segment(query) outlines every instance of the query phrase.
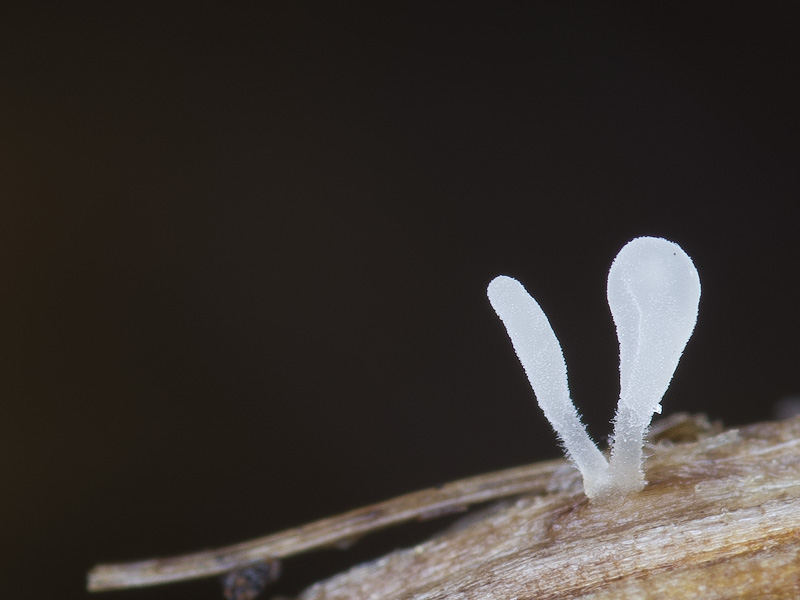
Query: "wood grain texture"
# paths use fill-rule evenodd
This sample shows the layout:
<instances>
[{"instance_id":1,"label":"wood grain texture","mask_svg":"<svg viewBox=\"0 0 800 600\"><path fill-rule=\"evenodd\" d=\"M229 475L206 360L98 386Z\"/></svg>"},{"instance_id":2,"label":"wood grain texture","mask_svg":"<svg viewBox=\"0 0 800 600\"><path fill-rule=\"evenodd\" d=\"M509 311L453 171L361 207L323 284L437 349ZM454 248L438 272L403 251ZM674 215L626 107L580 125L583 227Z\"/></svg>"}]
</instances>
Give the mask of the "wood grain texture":
<instances>
[{"instance_id":1,"label":"wood grain texture","mask_svg":"<svg viewBox=\"0 0 800 600\"><path fill-rule=\"evenodd\" d=\"M400 550L311 586L297 600L332 600L358 598L374 600L571 599L794 599L800 598L800 418L724 431L703 417L678 414L655 423L650 432L645 466L648 485L642 492L603 501L589 501L583 493L579 474L562 459L487 474L406 495L300 527L229 547L170 558L96 567L89 575L89 588L94 591L124 588L213 575L343 542L413 519L433 518L478 503L506 498L467 517L434 538L409 549Z\"/></svg>"},{"instance_id":2,"label":"wood grain texture","mask_svg":"<svg viewBox=\"0 0 800 600\"><path fill-rule=\"evenodd\" d=\"M591 599L688 598L719 598L800 599L800 418L781 422L757 424L678 443L668 434L645 449L650 455L645 467L649 484L642 492L602 502L589 502L578 486L569 484L574 472L559 475L562 491L524 496L415 547L393 553L307 588L298 600L333 600L359 598L387 600Z\"/></svg>"},{"instance_id":3,"label":"wood grain texture","mask_svg":"<svg viewBox=\"0 0 800 600\"><path fill-rule=\"evenodd\" d=\"M471 505L527 493L544 493L559 469L563 470L567 465L565 460L559 459L503 470L449 483L439 487L418 491L284 531L230 546L173 557L152 559L128 563L98 565L89 572L87 584L89 591L104 591L161 584L218 575L264 562L272 562L308 551L326 547L346 547L362 536L413 520L426 520L463 511Z\"/></svg>"}]
</instances>

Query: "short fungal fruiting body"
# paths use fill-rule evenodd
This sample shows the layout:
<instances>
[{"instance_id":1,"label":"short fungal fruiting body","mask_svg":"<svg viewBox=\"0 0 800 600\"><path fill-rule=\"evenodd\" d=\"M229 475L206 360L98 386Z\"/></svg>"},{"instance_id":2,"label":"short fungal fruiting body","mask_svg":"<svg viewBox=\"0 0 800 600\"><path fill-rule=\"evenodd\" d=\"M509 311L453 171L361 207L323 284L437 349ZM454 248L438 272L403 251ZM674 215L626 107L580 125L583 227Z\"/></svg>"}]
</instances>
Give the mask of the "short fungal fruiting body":
<instances>
[{"instance_id":1,"label":"short fungal fruiting body","mask_svg":"<svg viewBox=\"0 0 800 600\"><path fill-rule=\"evenodd\" d=\"M505 326L543 412L559 436L569 456L583 475L585 493L591 498L617 493L625 494L643 489L645 482L642 466L644 437L654 412L661 412L660 403L696 323L700 293L699 277L691 259L677 244L660 238L644 237L631 240L617 255L609 272L607 294L620 345L620 396L614 424L610 462L605 458L589 436L569 395L566 367L561 347L542 309L517 280L501 275L488 284L489 301Z\"/></svg>"}]
</instances>

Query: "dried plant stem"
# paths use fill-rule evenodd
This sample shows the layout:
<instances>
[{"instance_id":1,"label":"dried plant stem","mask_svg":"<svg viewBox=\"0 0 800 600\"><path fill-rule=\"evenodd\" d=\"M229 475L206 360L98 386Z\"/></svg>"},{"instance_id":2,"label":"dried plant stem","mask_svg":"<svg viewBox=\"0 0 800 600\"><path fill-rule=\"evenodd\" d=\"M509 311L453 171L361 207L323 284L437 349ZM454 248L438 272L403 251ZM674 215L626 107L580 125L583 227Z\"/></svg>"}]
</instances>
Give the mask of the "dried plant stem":
<instances>
[{"instance_id":1,"label":"dried plant stem","mask_svg":"<svg viewBox=\"0 0 800 600\"><path fill-rule=\"evenodd\" d=\"M308 587L297 600L350 600L357 598L392 600L652 600L722 600L743 599L798 600L800 592L800 418L780 422L756 424L683 443L661 442L646 448L648 485L640 492L601 501L589 501L583 493L568 490L541 496L526 496L479 519L408 549L397 551Z\"/></svg>"},{"instance_id":2,"label":"dried plant stem","mask_svg":"<svg viewBox=\"0 0 800 600\"><path fill-rule=\"evenodd\" d=\"M355 598L434 600L624 600L666 598L673 600L752 598L798 600L800 590L800 418L724 431L710 429L705 419L675 416L652 427L646 467L647 487L640 492L616 498L589 501L580 489L580 475L560 460L489 474L408 495L289 531L228 548L169 559L97 567L90 575L90 588L95 591L152 584L221 573L343 541L413 518L427 518L475 503L516 495L516 501L499 503L493 509L471 516L430 540L361 565L307 588L297 600L351 600Z\"/></svg>"},{"instance_id":3,"label":"dried plant stem","mask_svg":"<svg viewBox=\"0 0 800 600\"><path fill-rule=\"evenodd\" d=\"M342 544L368 533L413 520L423 520L464 510L467 506L516 495L543 492L556 470L566 464L566 460L560 459L505 470L449 483L441 487L419 491L282 532L226 547L173 557L118 564L101 564L92 569L88 576L88 590L103 591L160 584L217 575L265 561L285 558L318 548Z\"/></svg>"}]
</instances>

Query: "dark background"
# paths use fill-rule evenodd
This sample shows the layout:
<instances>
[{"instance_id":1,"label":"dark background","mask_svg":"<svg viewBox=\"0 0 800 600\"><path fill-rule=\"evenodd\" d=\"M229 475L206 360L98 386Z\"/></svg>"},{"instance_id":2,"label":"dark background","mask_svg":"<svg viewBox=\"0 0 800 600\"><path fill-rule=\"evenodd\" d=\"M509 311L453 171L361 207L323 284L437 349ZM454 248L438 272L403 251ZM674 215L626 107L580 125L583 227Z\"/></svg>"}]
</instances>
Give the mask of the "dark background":
<instances>
[{"instance_id":1,"label":"dark background","mask_svg":"<svg viewBox=\"0 0 800 600\"><path fill-rule=\"evenodd\" d=\"M732 425L770 418L776 401L799 392L798 94L796 22L774 8L675 11L568 3L501 5L272 4L254 10L208 3L69 3L0 17L0 475L0 594L9 598L83 598L84 573L95 562L146 558L240 541L433 484L558 455L557 445L484 292L498 273L518 277L541 303L565 349L573 395L597 440L609 434L617 392L617 343L604 295L607 270L619 247L637 235L661 235L679 243L695 261L703 286L699 323L664 403L665 411L703 411ZM378 550L366 543L349 554L331 551L287 562L283 594ZM97 596L124 599L220 598L217 581L206 581ZM386 548L412 543L414 532L380 538Z\"/></svg>"}]
</instances>

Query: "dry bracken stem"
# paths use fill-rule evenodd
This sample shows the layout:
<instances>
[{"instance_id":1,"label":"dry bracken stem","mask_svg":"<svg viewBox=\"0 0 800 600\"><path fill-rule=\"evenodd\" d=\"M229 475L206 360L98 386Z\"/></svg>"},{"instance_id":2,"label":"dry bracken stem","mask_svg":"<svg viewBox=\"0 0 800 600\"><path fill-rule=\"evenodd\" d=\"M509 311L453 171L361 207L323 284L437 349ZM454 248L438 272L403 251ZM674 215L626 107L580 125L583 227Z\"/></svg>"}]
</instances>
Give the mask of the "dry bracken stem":
<instances>
[{"instance_id":1,"label":"dry bracken stem","mask_svg":"<svg viewBox=\"0 0 800 600\"><path fill-rule=\"evenodd\" d=\"M800 418L724 431L710 427L704 418L673 415L652 426L646 448L648 486L642 491L615 499L589 502L580 490L580 475L560 460L490 474L419 492L258 540L223 549L176 558L97 567L89 577L92 590L137 586L221 573L267 559L283 557L351 538L401 521L454 510L463 505L508 496L519 497L413 548L397 551L309 587L297 600L348 600L367 597L382 600L506 600L629 600L658 597L673 600L752 598L798 600L800 590Z\"/></svg>"},{"instance_id":2,"label":"dry bracken stem","mask_svg":"<svg viewBox=\"0 0 800 600\"><path fill-rule=\"evenodd\" d=\"M399 550L307 588L297 600L351 600L358 597L379 600L657 600L722 600L743 599L798 600L800 592L800 418L774 423L763 423L675 444L685 436L668 437L646 447L648 484L641 492L590 501L575 489L541 496L526 496L482 518L409 549Z\"/></svg>"},{"instance_id":3,"label":"dry bracken stem","mask_svg":"<svg viewBox=\"0 0 800 600\"><path fill-rule=\"evenodd\" d=\"M261 562L285 558L307 551L348 541L365 534L415 519L425 519L460 511L471 505L527 493L541 493L552 479L555 471L566 464L566 460L560 459L505 470L449 483L439 488L426 489L268 536L226 547L179 556L127 563L98 565L88 574L88 590L103 591L160 584L217 575Z\"/></svg>"}]
</instances>

